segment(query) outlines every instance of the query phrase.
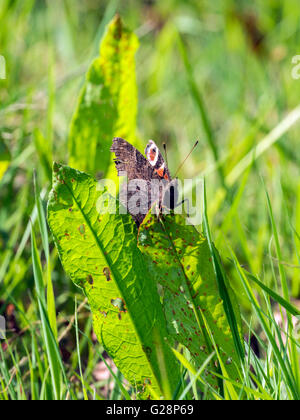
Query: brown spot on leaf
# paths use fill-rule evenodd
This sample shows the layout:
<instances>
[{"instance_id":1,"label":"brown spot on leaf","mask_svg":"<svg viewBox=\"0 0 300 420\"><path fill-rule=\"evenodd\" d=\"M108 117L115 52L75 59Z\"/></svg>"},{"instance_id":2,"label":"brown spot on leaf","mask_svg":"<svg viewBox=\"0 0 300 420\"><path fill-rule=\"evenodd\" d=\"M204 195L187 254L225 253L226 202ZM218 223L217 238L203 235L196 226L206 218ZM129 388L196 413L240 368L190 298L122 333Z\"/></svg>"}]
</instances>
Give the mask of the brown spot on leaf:
<instances>
[{"instance_id":1,"label":"brown spot on leaf","mask_svg":"<svg viewBox=\"0 0 300 420\"><path fill-rule=\"evenodd\" d=\"M111 303L114 307L118 308L120 312L122 312L126 313L127 311L127 309L126 309L124 300L121 298L117 298L115 299L111 299Z\"/></svg>"},{"instance_id":2,"label":"brown spot on leaf","mask_svg":"<svg viewBox=\"0 0 300 420\"><path fill-rule=\"evenodd\" d=\"M148 359L151 355L152 351L151 347L147 346L143 346L143 350L146 354L146 355Z\"/></svg>"},{"instance_id":3,"label":"brown spot on leaf","mask_svg":"<svg viewBox=\"0 0 300 420\"><path fill-rule=\"evenodd\" d=\"M87 278L88 283L91 285L95 284L94 283L94 281L92 275L88 275Z\"/></svg>"},{"instance_id":4,"label":"brown spot on leaf","mask_svg":"<svg viewBox=\"0 0 300 420\"><path fill-rule=\"evenodd\" d=\"M111 275L110 271L108 267L104 267L103 272L103 273L105 276L107 281L111 281Z\"/></svg>"},{"instance_id":5,"label":"brown spot on leaf","mask_svg":"<svg viewBox=\"0 0 300 420\"><path fill-rule=\"evenodd\" d=\"M83 224L79 226L78 229L79 233L82 235L86 234L85 233L85 225Z\"/></svg>"}]
</instances>

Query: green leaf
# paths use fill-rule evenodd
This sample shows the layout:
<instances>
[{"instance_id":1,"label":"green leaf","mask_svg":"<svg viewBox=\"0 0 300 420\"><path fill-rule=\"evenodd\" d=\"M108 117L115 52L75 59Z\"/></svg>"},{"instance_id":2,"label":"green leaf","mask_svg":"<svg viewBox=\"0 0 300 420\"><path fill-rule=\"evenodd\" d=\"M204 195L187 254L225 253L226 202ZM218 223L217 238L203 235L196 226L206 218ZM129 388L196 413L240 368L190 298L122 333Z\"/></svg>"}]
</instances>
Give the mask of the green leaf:
<instances>
[{"instance_id":1,"label":"green leaf","mask_svg":"<svg viewBox=\"0 0 300 420\"><path fill-rule=\"evenodd\" d=\"M136 117L137 113L137 91L135 69L135 54L138 47L138 39L133 33L124 27L120 17L116 16L109 25L100 47L100 56L94 60L87 74L86 78L71 125L69 140L70 165L94 175L96 171L100 171L105 175L109 169L112 159L110 151L112 137L124 137L132 143L135 142ZM115 171L110 174L116 176Z\"/></svg>"},{"instance_id":2,"label":"green leaf","mask_svg":"<svg viewBox=\"0 0 300 420\"><path fill-rule=\"evenodd\" d=\"M212 262L209 246L206 238L197 231L194 226L186 225L185 219L180 215L165 215L162 223L157 223L156 218L149 213L141 226L139 233L139 242L140 248L144 254L148 255L148 265L147 270L156 281L163 287L164 301L164 308L169 334L177 341L187 347L198 370L214 349L205 324L207 323L216 343L219 347L222 360L230 377L239 380L239 372L237 368L239 361L224 308L224 303L220 296ZM218 387L217 378L206 370L206 381L217 390ZM209 366L209 371L217 371L213 360ZM235 309L237 319L240 319L237 305Z\"/></svg>"},{"instance_id":3,"label":"green leaf","mask_svg":"<svg viewBox=\"0 0 300 420\"><path fill-rule=\"evenodd\" d=\"M163 313L156 287L145 267L146 263L137 245L137 235L136 226L129 215L109 214L99 214L101 204L113 205L114 201L107 192L98 191L96 182L91 176L68 167L55 164L54 169L53 187L48 204L48 219L63 266L74 282L83 289L88 299L93 315L95 331L99 340L110 355L119 369L138 391L141 398L147 397L152 392L159 397L162 393L165 398L170 398L180 380L178 364L166 340L167 332Z\"/></svg>"}]
</instances>

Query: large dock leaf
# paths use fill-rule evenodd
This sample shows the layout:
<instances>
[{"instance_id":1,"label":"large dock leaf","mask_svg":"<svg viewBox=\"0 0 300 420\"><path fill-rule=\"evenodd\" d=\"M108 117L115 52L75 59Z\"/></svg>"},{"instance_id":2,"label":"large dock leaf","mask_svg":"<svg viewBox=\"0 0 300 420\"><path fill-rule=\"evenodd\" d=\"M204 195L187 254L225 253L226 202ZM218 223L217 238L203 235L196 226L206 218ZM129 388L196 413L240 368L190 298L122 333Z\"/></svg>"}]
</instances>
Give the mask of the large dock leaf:
<instances>
[{"instance_id":1,"label":"large dock leaf","mask_svg":"<svg viewBox=\"0 0 300 420\"><path fill-rule=\"evenodd\" d=\"M95 332L98 338L123 374L139 392L141 397L148 397L150 393L167 398L171 398L180 380L178 364L169 346L164 315L155 284L146 268L146 261L137 246L137 231L134 223L129 215L99 214L97 207L102 202L110 201L110 196L97 190L97 183L91 176L68 167L54 164L53 190L50 195L48 207L48 219L63 266L74 282L83 289L88 298L93 315Z\"/></svg>"},{"instance_id":2,"label":"large dock leaf","mask_svg":"<svg viewBox=\"0 0 300 420\"><path fill-rule=\"evenodd\" d=\"M212 341L208 336L212 334L227 372L232 380L239 380L239 361L226 315L216 279L207 240L192 225L186 225L185 220L181 215L165 215L160 224L150 212L139 229L139 246L143 253L148 256L148 270L152 278L163 287L164 297L164 308L169 334L176 340L188 348L195 364L198 369L213 350ZM212 361L206 371L206 381L217 390L218 386L217 379L214 374L216 370L216 361ZM235 303L235 298L227 284L237 319L240 319L239 309Z\"/></svg>"},{"instance_id":3,"label":"large dock leaf","mask_svg":"<svg viewBox=\"0 0 300 420\"><path fill-rule=\"evenodd\" d=\"M135 68L135 54L138 47L138 40L135 34L125 28L119 16L116 16L109 25L101 43L99 57L94 60L90 67L86 76L86 80L81 92L71 125L69 140L70 166L94 175L99 170L105 176L109 168L112 157L110 151L111 142L113 137L124 137L134 144L135 138L137 107L137 92Z\"/></svg>"}]
</instances>

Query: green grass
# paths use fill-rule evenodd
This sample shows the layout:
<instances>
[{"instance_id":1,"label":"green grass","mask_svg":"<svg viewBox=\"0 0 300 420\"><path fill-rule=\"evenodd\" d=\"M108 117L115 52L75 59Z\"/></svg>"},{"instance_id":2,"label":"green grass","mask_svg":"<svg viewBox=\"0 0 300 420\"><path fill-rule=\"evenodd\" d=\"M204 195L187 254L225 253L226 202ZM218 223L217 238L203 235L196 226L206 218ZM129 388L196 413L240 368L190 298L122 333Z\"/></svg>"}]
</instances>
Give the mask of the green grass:
<instances>
[{"instance_id":1,"label":"green grass","mask_svg":"<svg viewBox=\"0 0 300 420\"><path fill-rule=\"evenodd\" d=\"M0 54L6 58L7 80L0 80L0 165L10 157L10 164L0 182L0 313L6 316L8 323L7 339L0 348L0 399L135 399L135 389L129 386L120 373L114 369L102 346L95 340L88 303L63 270L46 223L45 208L51 186L51 161L68 163L68 136L71 120L87 69L98 52L98 46L106 25L117 11L126 23L139 36L140 44L136 59L139 95L138 137L143 145L152 137L160 146L166 141L170 170L173 174L196 140L201 142L179 175L183 178L205 178L206 200L204 227L210 242L216 275L234 335L242 375L237 386L224 374L224 393L212 395L217 399L300 399L300 370L299 366L300 244L299 111L300 81L292 78L292 56L299 54L300 10L296 0L239 2L227 1L166 0L150 6L141 1L86 1L62 0L58 9L53 1L21 1L3 0L0 12ZM179 352L184 387L173 398L204 399L212 392L203 378L204 365L197 372L190 363L187 352ZM236 293L242 314L244 336L257 338L260 348L260 358L249 348L250 338L245 338L245 355L235 327L236 321L223 285L225 274ZM264 36L258 49L253 43L253 27ZM218 357L218 349L208 328L213 354ZM95 369L100 362L107 374L100 378ZM205 388L204 394L199 391L199 380ZM221 264L212 242L221 254Z\"/></svg>"}]
</instances>

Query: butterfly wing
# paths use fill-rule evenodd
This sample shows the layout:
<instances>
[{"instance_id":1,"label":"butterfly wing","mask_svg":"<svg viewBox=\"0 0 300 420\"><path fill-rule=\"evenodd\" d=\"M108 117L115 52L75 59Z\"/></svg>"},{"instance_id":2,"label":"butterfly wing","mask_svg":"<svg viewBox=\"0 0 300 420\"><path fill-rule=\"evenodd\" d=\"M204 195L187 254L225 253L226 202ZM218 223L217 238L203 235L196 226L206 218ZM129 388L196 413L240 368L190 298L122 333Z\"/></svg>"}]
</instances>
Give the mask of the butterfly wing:
<instances>
[{"instance_id":1,"label":"butterfly wing","mask_svg":"<svg viewBox=\"0 0 300 420\"><path fill-rule=\"evenodd\" d=\"M138 226L141 224L151 206L150 188L152 179L159 179L159 176L148 161L138 150L125 140L121 138L114 138L112 146L110 150L115 154L116 158L114 159L116 168L119 176L127 176L128 181L139 180L143 180L143 187L137 185L133 190L125 183L122 185L119 198L122 204L126 207ZM138 203L131 199L136 195L138 195L140 199Z\"/></svg>"},{"instance_id":2,"label":"butterfly wing","mask_svg":"<svg viewBox=\"0 0 300 420\"><path fill-rule=\"evenodd\" d=\"M117 171L119 176L127 176L128 180L138 179L142 179L151 181L151 179L159 179L159 175L155 173L155 170L148 161L138 150L125 140L121 138L114 138L113 143L111 148L111 152L115 153L115 163Z\"/></svg>"},{"instance_id":3,"label":"butterfly wing","mask_svg":"<svg viewBox=\"0 0 300 420\"><path fill-rule=\"evenodd\" d=\"M165 181L170 182L171 181L171 177L167 166L159 149L153 140L150 140L146 147L145 152L148 161L160 179L164 179Z\"/></svg>"}]
</instances>

